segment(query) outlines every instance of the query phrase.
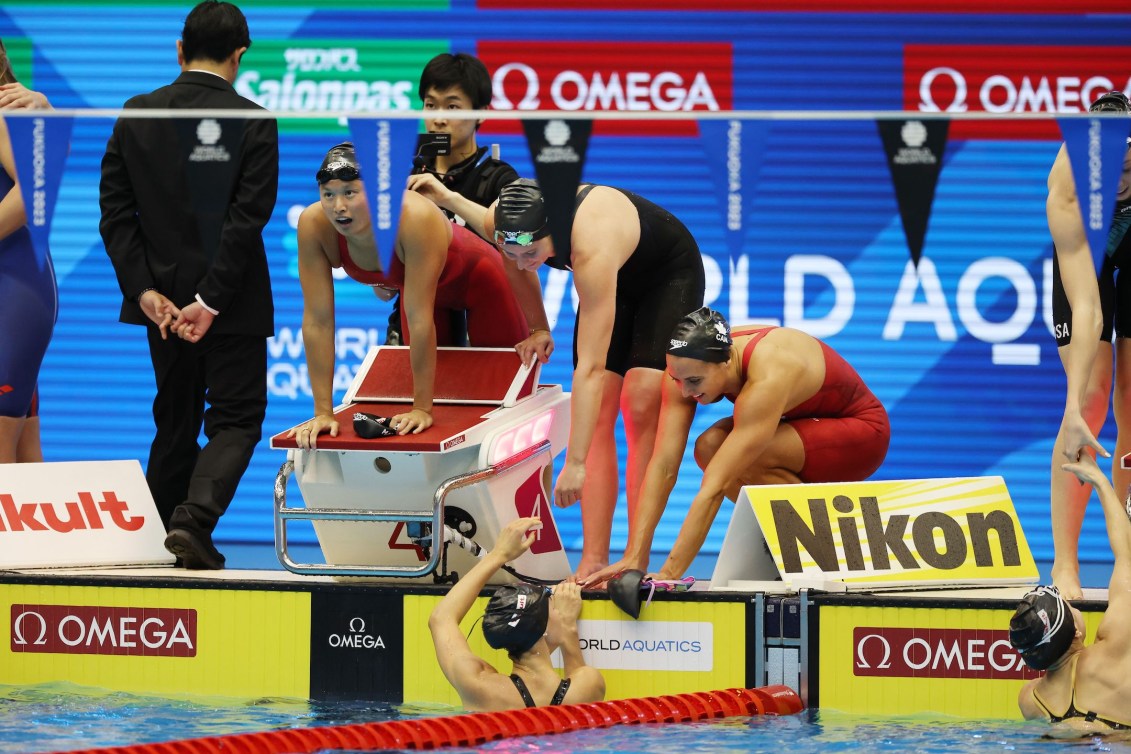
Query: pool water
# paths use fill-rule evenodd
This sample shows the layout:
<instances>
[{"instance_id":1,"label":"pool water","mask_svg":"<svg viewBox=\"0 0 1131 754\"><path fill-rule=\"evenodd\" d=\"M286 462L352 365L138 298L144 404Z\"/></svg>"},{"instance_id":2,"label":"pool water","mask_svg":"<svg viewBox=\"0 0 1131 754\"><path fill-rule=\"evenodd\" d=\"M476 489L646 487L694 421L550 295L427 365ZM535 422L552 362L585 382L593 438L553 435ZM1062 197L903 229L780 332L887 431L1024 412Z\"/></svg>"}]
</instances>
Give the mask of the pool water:
<instances>
[{"instance_id":1,"label":"pool water","mask_svg":"<svg viewBox=\"0 0 1131 754\"><path fill-rule=\"evenodd\" d=\"M1017 721L976 721L928 716L884 719L824 711L806 711L794 716L738 718L692 723L633 725L548 736L506 739L485 744L475 751L499 754L572 754L576 752L605 752L621 754L690 754L721 752L755 752L799 754L833 752L883 752L956 754L999 752L1052 754L1070 747L1072 751L1131 752L1131 739L1086 739L1069 742L1041 739L1044 725ZM455 713L453 709L354 703L341 704L282 699L236 700L216 697L172 699L103 692L65 684L26 687L0 686L0 754L31 754L288 728L381 721ZM447 749L455 753L470 749Z\"/></svg>"}]
</instances>

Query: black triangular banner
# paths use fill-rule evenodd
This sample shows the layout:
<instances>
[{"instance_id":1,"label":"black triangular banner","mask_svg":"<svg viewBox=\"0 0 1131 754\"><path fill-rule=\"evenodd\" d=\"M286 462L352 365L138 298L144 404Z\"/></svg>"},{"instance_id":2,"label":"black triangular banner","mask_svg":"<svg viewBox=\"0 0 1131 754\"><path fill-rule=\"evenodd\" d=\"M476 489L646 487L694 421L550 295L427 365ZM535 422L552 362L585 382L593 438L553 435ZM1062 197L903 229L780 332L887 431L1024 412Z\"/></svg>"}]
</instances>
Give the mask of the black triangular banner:
<instances>
[{"instance_id":1,"label":"black triangular banner","mask_svg":"<svg viewBox=\"0 0 1131 754\"><path fill-rule=\"evenodd\" d=\"M200 235L200 244L210 261L218 249L224 224L229 208L233 189L240 167L243 135L247 123L241 119L192 118L177 118L175 121L184 163L188 195L195 214Z\"/></svg>"},{"instance_id":2,"label":"black triangular banner","mask_svg":"<svg viewBox=\"0 0 1131 754\"><path fill-rule=\"evenodd\" d=\"M877 125L883 144L892 178L903 227L913 263L917 266L921 256L936 187L946 145L949 121L932 119L887 120L877 120Z\"/></svg>"},{"instance_id":3,"label":"black triangular banner","mask_svg":"<svg viewBox=\"0 0 1131 754\"><path fill-rule=\"evenodd\" d=\"M592 120L577 120L555 119L546 121L524 120L523 125L539 185L545 199L551 233L555 249L555 257L569 259L574 204L577 190L580 184L588 144L592 129Z\"/></svg>"}]
</instances>

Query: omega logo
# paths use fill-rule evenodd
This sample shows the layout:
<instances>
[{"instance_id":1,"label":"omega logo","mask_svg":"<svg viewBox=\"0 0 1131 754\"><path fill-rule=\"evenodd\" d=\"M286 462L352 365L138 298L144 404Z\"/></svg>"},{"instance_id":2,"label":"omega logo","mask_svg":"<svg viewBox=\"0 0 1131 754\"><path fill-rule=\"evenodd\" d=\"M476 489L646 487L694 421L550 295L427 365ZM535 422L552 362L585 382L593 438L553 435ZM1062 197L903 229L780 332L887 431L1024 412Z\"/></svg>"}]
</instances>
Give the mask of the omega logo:
<instances>
[{"instance_id":1,"label":"omega logo","mask_svg":"<svg viewBox=\"0 0 1131 754\"><path fill-rule=\"evenodd\" d=\"M350 619L348 626L348 634L334 633L328 636L328 645L334 648L359 649L385 649L386 646L380 634L374 635L366 632L366 621L362 618L356 616Z\"/></svg>"}]
</instances>

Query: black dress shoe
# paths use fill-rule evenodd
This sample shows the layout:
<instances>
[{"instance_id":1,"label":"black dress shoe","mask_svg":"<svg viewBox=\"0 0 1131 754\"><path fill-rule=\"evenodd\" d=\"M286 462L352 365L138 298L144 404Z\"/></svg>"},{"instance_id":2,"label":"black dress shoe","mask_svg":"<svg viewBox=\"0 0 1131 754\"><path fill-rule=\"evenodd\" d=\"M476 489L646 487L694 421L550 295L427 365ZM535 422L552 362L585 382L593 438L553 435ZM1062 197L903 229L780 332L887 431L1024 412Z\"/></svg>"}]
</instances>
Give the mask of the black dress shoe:
<instances>
[{"instance_id":1,"label":"black dress shoe","mask_svg":"<svg viewBox=\"0 0 1131 754\"><path fill-rule=\"evenodd\" d=\"M225 558L212 544L210 536L187 529L175 528L169 531L164 543L165 548L181 560L184 568L199 570L219 570L224 568Z\"/></svg>"}]
</instances>

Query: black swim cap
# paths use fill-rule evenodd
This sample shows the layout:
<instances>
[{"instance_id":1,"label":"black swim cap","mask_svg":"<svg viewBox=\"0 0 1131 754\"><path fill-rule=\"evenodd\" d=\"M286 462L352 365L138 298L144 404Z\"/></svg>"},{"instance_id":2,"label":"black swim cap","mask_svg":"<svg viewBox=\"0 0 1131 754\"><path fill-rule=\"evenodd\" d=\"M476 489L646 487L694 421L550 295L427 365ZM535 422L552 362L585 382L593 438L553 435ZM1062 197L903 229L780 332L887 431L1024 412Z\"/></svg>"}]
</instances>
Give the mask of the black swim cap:
<instances>
[{"instance_id":1,"label":"black swim cap","mask_svg":"<svg viewBox=\"0 0 1131 754\"><path fill-rule=\"evenodd\" d=\"M716 363L723 363L729 359L732 342L729 325L722 315L707 307L703 307L682 318L672 332L669 346L667 350L667 354Z\"/></svg>"},{"instance_id":2,"label":"black swim cap","mask_svg":"<svg viewBox=\"0 0 1131 754\"><path fill-rule=\"evenodd\" d=\"M1010 642L1028 666L1035 670L1045 670L1061 658L1070 646L1075 635L1075 624L1069 607L1055 586L1039 586L1023 597L1010 621Z\"/></svg>"},{"instance_id":3,"label":"black swim cap","mask_svg":"<svg viewBox=\"0 0 1131 754\"><path fill-rule=\"evenodd\" d=\"M1095 100L1089 108L1089 112L1118 112L1127 113L1131 112L1131 103L1123 92L1119 91L1111 91L1101 95Z\"/></svg>"},{"instance_id":4,"label":"black swim cap","mask_svg":"<svg viewBox=\"0 0 1131 754\"><path fill-rule=\"evenodd\" d=\"M492 648L505 650L512 655L519 655L529 650L545 634L549 618L549 592L546 588L523 584L501 586L489 600L482 622L482 628L485 639Z\"/></svg>"},{"instance_id":5,"label":"black swim cap","mask_svg":"<svg viewBox=\"0 0 1131 754\"><path fill-rule=\"evenodd\" d=\"M347 181L359 180L360 176L360 171L353 144L349 142L344 142L330 148L316 174L316 179L319 185L326 183L331 180L336 179Z\"/></svg>"},{"instance_id":6,"label":"black swim cap","mask_svg":"<svg viewBox=\"0 0 1131 754\"><path fill-rule=\"evenodd\" d=\"M511 240L528 233L533 241L549 235L545 202L543 195L536 181L528 179L519 179L503 187L500 193L494 212L496 236L502 236L504 240L496 239L496 243L517 242Z\"/></svg>"}]
</instances>

